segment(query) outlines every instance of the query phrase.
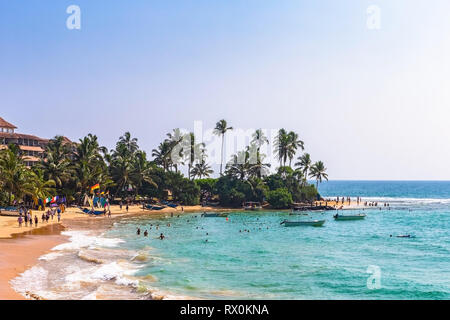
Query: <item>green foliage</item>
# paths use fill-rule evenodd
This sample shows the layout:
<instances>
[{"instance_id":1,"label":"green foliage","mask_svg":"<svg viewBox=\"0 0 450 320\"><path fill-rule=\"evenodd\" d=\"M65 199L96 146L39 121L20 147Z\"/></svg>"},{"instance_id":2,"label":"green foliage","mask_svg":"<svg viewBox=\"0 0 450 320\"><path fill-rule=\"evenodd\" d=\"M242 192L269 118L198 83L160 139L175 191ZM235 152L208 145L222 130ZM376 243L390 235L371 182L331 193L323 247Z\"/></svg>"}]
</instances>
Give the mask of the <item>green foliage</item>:
<instances>
[{"instance_id":1,"label":"green foliage","mask_svg":"<svg viewBox=\"0 0 450 320\"><path fill-rule=\"evenodd\" d=\"M273 208L280 209L286 209L290 207L293 201L292 196L288 189L286 188L279 188L275 190L273 190L268 192L267 199L269 203Z\"/></svg>"},{"instance_id":2,"label":"green foliage","mask_svg":"<svg viewBox=\"0 0 450 320\"><path fill-rule=\"evenodd\" d=\"M164 185L167 189L172 191L173 200L181 203L185 205L195 205L199 204L200 198L200 188L195 182L184 177L181 173L177 172L165 172L165 181Z\"/></svg>"},{"instance_id":3,"label":"green foliage","mask_svg":"<svg viewBox=\"0 0 450 320\"><path fill-rule=\"evenodd\" d=\"M227 176L223 176L217 180L216 185L216 189L219 196L220 201L222 206L238 207L242 206L244 201L254 201L263 202L268 188L263 184L262 180L240 180L233 177Z\"/></svg>"},{"instance_id":4,"label":"green foliage","mask_svg":"<svg viewBox=\"0 0 450 320\"><path fill-rule=\"evenodd\" d=\"M216 191L216 184L218 179L210 178L206 178L204 179L199 179L195 180L195 182L199 187L201 191L203 191L211 193L215 193Z\"/></svg>"},{"instance_id":5,"label":"green foliage","mask_svg":"<svg viewBox=\"0 0 450 320\"><path fill-rule=\"evenodd\" d=\"M138 141L127 132L119 138L115 148L110 150L99 145L97 136L90 134L73 144L60 136L50 140L46 148L44 158L38 166L31 168L26 166L18 146L12 144L6 149L0 151L0 204L11 204L13 200L22 201L56 195L63 195L70 201L80 201L89 193L92 185L99 183L103 192L108 190L111 197L132 198L157 198L161 200L172 200L187 205L197 205L202 195L203 200L218 197L222 206L240 207L244 201L268 202L276 208L286 208L293 202L304 202L316 200L317 194L317 186L324 179L328 179L325 166L320 160L312 164L311 157L306 153L297 159L295 171L290 166L297 150L303 150L303 143L295 132L281 129L275 139L280 166L275 174L269 175L270 164L264 162L265 155L261 151L261 147L269 141L261 129L256 130L249 145L243 150L235 154L226 165L225 173L222 177L222 160L220 165L221 177L217 179L208 178L213 172L206 160L205 144L197 142L193 133L184 133L179 129L174 129L158 147L152 150L153 161L147 160L147 154L139 148ZM215 132L222 140L222 155L224 136L231 128L224 119L216 124ZM188 178L184 177L180 172L182 166L187 166ZM316 179L316 186L308 184L306 180L308 176Z\"/></svg>"}]
</instances>

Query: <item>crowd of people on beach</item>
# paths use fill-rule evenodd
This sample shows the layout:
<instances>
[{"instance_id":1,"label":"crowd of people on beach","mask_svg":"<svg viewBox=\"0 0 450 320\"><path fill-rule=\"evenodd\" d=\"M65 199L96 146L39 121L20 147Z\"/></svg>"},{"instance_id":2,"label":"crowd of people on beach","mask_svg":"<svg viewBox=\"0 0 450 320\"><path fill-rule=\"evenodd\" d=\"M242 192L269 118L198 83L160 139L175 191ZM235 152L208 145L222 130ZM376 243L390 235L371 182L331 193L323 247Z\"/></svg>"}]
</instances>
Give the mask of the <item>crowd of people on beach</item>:
<instances>
[{"instance_id":1,"label":"crowd of people on beach","mask_svg":"<svg viewBox=\"0 0 450 320\"><path fill-rule=\"evenodd\" d=\"M33 225L38 228L39 220L37 214L34 214L34 219L32 210L25 207L20 207L18 211L19 212L18 223L20 228L23 225L33 227ZM41 219L42 223L48 223L50 219L54 220L55 215L59 223L61 220L61 214L65 209L64 205L62 205L57 208L48 209L47 211L42 213Z\"/></svg>"},{"instance_id":2,"label":"crowd of people on beach","mask_svg":"<svg viewBox=\"0 0 450 320\"><path fill-rule=\"evenodd\" d=\"M340 203L343 205L339 208L342 209L344 204L351 205L352 201L351 197L341 197L337 196L335 200L330 199L326 199L325 202L325 206L327 206L329 201L331 203L336 203L335 207ZM378 202L372 201L373 202L368 201L364 201L363 206L368 207L378 207L380 204ZM362 198L357 196L355 201L358 206L362 204ZM384 208L385 207L389 207L389 203L383 203ZM320 205L322 202L321 200Z\"/></svg>"}]
</instances>

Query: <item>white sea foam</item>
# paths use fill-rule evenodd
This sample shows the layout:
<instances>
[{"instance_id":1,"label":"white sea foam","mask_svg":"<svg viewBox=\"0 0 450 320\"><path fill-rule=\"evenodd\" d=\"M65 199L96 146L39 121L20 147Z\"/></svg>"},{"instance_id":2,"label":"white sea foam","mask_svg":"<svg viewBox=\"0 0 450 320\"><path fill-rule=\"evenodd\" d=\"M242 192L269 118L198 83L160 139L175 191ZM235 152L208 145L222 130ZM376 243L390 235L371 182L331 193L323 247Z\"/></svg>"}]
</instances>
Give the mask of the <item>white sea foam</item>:
<instances>
[{"instance_id":1,"label":"white sea foam","mask_svg":"<svg viewBox=\"0 0 450 320\"><path fill-rule=\"evenodd\" d=\"M450 199L446 198L406 198L384 197L369 197L367 198L363 198L363 201L387 202L392 203L405 204L418 205L425 204L423 205L434 204L450 204Z\"/></svg>"},{"instance_id":2,"label":"white sea foam","mask_svg":"<svg viewBox=\"0 0 450 320\"><path fill-rule=\"evenodd\" d=\"M17 277L11 280L10 282L13 288L19 293L26 297L29 293L33 293L34 295L48 299L53 299L57 298L57 296L46 290L48 286L48 271L40 266L34 266L21 274Z\"/></svg>"},{"instance_id":3,"label":"white sea foam","mask_svg":"<svg viewBox=\"0 0 450 320\"><path fill-rule=\"evenodd\" d=\"M361 197L362 202L368 201L366 202L381 202L381 203L385 202L403 204L412 204L410 205L419 204L450 204L450 198L412 198L404 197L406 198L394 197ZM326 199L336 200L336 196L324 196L325 200ZM351 197L354 198L356 197Z\"/></svg>"},{"instance_id":4,"label":"white sea foam","mask_svg":"<svg viewBox=\"0 0 450 320\"><path fill-rule=\"evenodd\" d=\"M49 253L44 255L40 257L39 256L39 260L44 261L51 261L57 259L57 258L62 256L64 254L61 252L51 252Z\"/></svg>"},{"instance_id":5,"label":"white sea foam","mask_svg":"<svg viewBox=\"0 0 450 320\"><path fill-rule=\"evenodd\" d=\"M78 250L82 248L108 247L116 247L120 243L124 242L123 240L115 238L107 238L89 235L89 233L85 231L67 231L61 233L70 237L70 242L61 244L53 248L52 250L60 251L65 250Z\"/></svg>"},{"instance_id":6,"label":"white sea foam","mask_svg":"<svg viewBox=\"0 0 450 320\"><path fill-rule=\"evenodd\" d=\"M129 286L136 286L140 283L137 279L133 279L130 277L140 269L138 267L123 261L115 261L110 263L99 266L93 266L85 268L81 268L76 266L71 266L65 269L66 276L65 279L65 286L76 288L80 287L80 283L96 283L99 281L114 281L116 285Z\"/></svg>"}]
</instances>

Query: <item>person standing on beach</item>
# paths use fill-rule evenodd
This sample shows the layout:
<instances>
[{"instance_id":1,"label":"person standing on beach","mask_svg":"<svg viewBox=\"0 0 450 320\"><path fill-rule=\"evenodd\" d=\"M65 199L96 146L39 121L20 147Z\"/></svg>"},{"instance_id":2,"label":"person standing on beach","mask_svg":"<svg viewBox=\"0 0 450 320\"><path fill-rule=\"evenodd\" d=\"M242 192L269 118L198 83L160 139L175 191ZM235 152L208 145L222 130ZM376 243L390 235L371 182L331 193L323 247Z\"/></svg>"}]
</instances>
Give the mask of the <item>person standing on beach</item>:
<instances>
[{"instance_id":1,"label":"person standing on beach","mask_svg":"<svg viewBox=\"0 0 450 320\"><path fill-rule=\"evenodd\" d=\"M18 221L19 227L22 227L22 223L23 219L22 221L22 216L19 216Z\"/></svg>"},{"instance_id":2,"label":"person standing on beach","mask_svg":"<svg viewBox=\"0 0 450 320\"><path fill-rule=\"evenodd\" d=\"M129 206L127 202L126 209L126 210L128 214Z\"/></svg>"},{"instance_id":3,"label":"person standing on beach","mask_svg":"<svg viewBox=\"0 0 450 320\"><path fill-rule=\"evenodd\" d=\"M61 214L59 211L57 215L58 221L59 223L61 218Z\"/></svg>"},{"instance_id":4,"label":"person standing on beach","mask_svg":"<svg viewBox=\"0 0 450 320\"><path fill-rule=\"evenodd\" d=\"M35 227L38 227L38 218L36 214L34 219L35 221Z\"/></svg>"}]
</instances>

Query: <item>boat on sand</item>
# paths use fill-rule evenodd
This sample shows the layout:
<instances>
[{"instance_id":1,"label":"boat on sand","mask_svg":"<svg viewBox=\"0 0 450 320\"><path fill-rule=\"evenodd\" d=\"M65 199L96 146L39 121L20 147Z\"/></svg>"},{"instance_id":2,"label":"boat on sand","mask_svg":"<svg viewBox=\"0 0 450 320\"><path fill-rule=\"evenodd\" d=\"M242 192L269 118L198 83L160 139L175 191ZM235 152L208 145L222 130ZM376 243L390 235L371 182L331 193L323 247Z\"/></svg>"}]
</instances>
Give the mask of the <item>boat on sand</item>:
<instances>
[{"instance_id":1,"label":"boat on sand","mask_svg":"<svg viewBox=\"0 0 450 320\"><path fill-rule=\"evenodd\" d=\"M250 210L254 211L261 210L262 208L261 204L258 202L245 202L243 206L244 210Z\"/></svg>"}]
</instances>

